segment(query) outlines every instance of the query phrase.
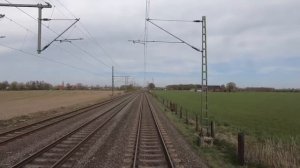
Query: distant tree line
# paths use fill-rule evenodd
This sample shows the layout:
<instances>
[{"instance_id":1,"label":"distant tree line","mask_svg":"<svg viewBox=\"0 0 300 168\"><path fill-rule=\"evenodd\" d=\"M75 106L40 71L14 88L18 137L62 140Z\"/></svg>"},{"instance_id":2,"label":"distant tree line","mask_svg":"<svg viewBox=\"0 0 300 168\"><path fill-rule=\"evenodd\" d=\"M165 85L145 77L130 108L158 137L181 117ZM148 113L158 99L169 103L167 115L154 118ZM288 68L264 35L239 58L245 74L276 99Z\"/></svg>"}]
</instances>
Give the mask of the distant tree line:
<instances>
[{"instance_id":1,"label":"distant tree line","mask_svg":"<svg viewBox=\"0 0 300 168\"><path fill-rule=\"evenodd\" d=\"M300 89L296 89L292 88L288 89L277 89L270 87L251 87L239 88L234 82L230 82L225 85L208 85L208 90L212 92L300 92ZM197 91L201 91L202 88L201 85L197 84L178 84L176 85L170 85L166 86L166 89L169 90L186 90Z\"/></svg>"},{"instance_id":2,"label":"distant tree line","mask_svg":"<svg viewBox=\"0 0 300 168\"><path fill-rule=\"evenodd\" d=\"M119 87L116 88L119 90L121 90L129 92L138 90L143 89L139 86L136 86L132 84L128 84L130 85L122 85Z\"/></svg>"},{"instance_id":3,"label":"distant tree line","mask_svg":"<svg viewBox=\"0 0 300 168\"><path fill-rule=\"evenodd\" d=\"M170 85L166 86L166 89L169 90L186 90L197 91L201 91L202 87L201 85L195 84L179 84L177 85ZM208 88L209 91L219 92L223 92L226 91L225 85L209 85Z\"/></svg>"},{"instance_id":4,"label":"distant tree line","mask_svg":"<svg viewBox=\"0 0 300 168\"><path fill-rule=\"evenodd\" d=\"M60 85L53 85L49 83L42 81L34 81L24 82L20 82L12 81L14 82L2 81L4 82L0 82L0 90L17 90L15 91L22 90L111 90L111 88L110 86L90 85L85 85L80 83L74 84L66 83L65 85L64 83ZM131 85L127 86L116 87L115 90L131 90L135 87Z\"/></svg>"},{"instance_id":5,"label":"distant tree line","mask_svg":"<svg viewBox=\"0 0 300 168\"><path fill-rule=\"evenodd\" d=\"M10 83L7 81L3 81L5 82L0 82L0 90L46 90L53 89L53 86L50 84L43 81L30 81L25 83L21 82L17 82L15 81Z\"/></svg>"}]
</instances>

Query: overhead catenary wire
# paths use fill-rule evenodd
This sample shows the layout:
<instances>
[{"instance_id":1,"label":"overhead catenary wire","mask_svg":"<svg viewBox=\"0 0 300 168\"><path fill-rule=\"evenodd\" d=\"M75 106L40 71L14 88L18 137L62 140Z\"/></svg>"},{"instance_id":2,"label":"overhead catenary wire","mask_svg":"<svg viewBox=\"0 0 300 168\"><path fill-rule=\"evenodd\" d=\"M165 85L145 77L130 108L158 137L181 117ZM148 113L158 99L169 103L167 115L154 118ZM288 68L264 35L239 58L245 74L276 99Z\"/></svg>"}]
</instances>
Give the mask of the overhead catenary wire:
<instances>
[{"instance_id":1,"label":"overhead catenary wire","mask_svg":"<svg viewBox=\"0 0 300 168\"><path fill-rule=\"evenodd\" d=\"M160 19L150 18L152 19L148 18L149 20L160 21L175 22L203 22L200 20L182 20L168 19Z\"/></svg>"},{"instance_id":2,"label":"overhead catenary wire","mask_svg":"<svg viewBox=\"0 0 300 168\"><path fill-rule=\"evenodd\" d=\"M83 31L80 27L76 27L75 25L74 29L77 28L78 28L79 31L83 34L87 36L89 40L94 41L93 43L97 46L96 44L98 44L98 48L99 46L101 50L111 59L112 63L116 64L111 57L99 43L92 35L84 25L81 20L80 22L79 20L79 24L83 27ZM61 1L55 0L57 2L74 18L77 18L69 9L65 7L65 5L60 2ZM67 17L58 7L57 9L60 13L66 17ZM53 3L53 2L54 1L50 0L49 1ZM46 2L44 0L42 1Z\"/></svg>"},{"instance_id":3,"label":"overhead catenary wire","mask_svg":"<svg viewBox=\"0 0 300 168\"><path fill-rule=\"evenodd\" d=\"M146 19L149 18L150 8L150 0L146 0L145 18L144 33L144 54L143 52L144 56L144 75L143 86L146 87L146 83L147 67L147 42L145 41L148 41L148 23Z\"/></svg>"},{"instance_id":4,"label":"overhead catenary wire","mask_svg":"<svg viewBox=\"0 0 300 168\"><path fill-rule=\"evenodd\" d=\"M182 43L184 42L178 41L169 41L155 40L141 41L143 40L127 40L134 43L138 43L142 44L147 43Z\"/></svg>"},{"instance_id":5,"label":"overhead catenary wire","mask_svg":"<svg viewBox=\"0 0 300 168\"><path fill-rule=\"evenodd\" d=\"M36 35L37 35L35 32L28 28L19 23L12 19L6 16L4 18L14 23L25 30L30 32Z\"/></svg>"},{"instance_id":6,"label":"overhead catenary wire","mask_svg":"<svg viewBox=\"0 0 300 168\"><path fill-rule=\"evenodd\" d=\"M26 31L26 33L22 41L23 41L21 46L20 49L22 50L23 47L26 41L29 31Z\"/></svg>"},{"instance_id":7,"label":"overhead catenary wire","mask_svg":"<svg viewBox=\"0 0 300 168\"><path fill-rule=\"evenodd\" d=\"M31 18L36 21L37 21L39 20L35 18L31 15L26 12L20 8L18 7L14 7L16 8L21 11L21 12L25 14ZM42 23L41 25L48 29L49 30L53 33L57 35L59 35L59 33L58 33L46 25ZM12 3L7 0L4 0L8 3L10 4Z\"/></svg>"},{"instance_id":8,"label":"overhead catenary wire","mask_svg":"<svg viewBox=\"0 0 300 168\"><path fill-rule=\"evenodd\" d=\"M20 8L18 7L16 7L16 8L26 15L37 21L38 20L31 15L26 12ZM6 3L13 4L7 0L4 1L8 2Z\"/></svg>"},{"instance_id":9,"label":"overhead catenary wire","mask_svg":"<svg viewBox=\"0 0 300 168\"><path fill-rule=\"evenodd\" d=\"M91 57L100 63L104 65L110 69L112 67L110 66L99 59L91 54L91 53L82 48L77 45L73 43L71 43L72 45L76 47L76 48L80 50L87 55Z\"/></svg>"},{"instance_id":10,"label":"overhead catenary wire","mask_svg":"<svg viewBox=\"0 0 300 168\"><path fill-rule=\"evenodd\" d=\"M26 15L35 20L36 21L38 21L38 19L37 19L23 10L21 8L17 7L14 8L16 8ZM42 23L42 25L57 35L58 35L58 33L46 25ZM12 3L7 0L4 0L8 3L10 4Z\"/></svg>"},{"instance_id":11,"label":"overhead catenary wire","mask_svg":"<svg viewBox=\"0 0 300 168\"><path fill-rule=\"evenodd\" d=\"M94 56L89 52L82 48L75 45L76 44L71 43L74 47L78 49L87 55L91 56L92 57L97 60L97 62L101 63L102 64L106 66L104 67L110 67L108 68L112 67L110 66L96 57ZM86 36L92 41L96 41L97 45L100 46L100 45L89 32L81 22L81 24L82 26L85 31L89 33L84 33L85 35L87 34L90 36ZM37 19L33 17L33 16L21 9L17 7L15 7L23 13L25 14L34 20L37 21ZM42 23L42 25L52 32L57 35L59 35L58 33L48 26ZM66 8L63 4L58 1L57 2L62 6L75 18L76 18L75 15L73 15L71 11ZM107 54L105 55L108 56L114 64L116 64L113 60L104 49L101 45L102 51L103 51ZM23 27L24 28L32 33L37 34L32 31L33 30L28 29L24 26ZM55 11L52 11L51 17L52 19L53 12ZM11 4L8 0L4 0L7 2ZM59 11L60 11L59 8L55 8ZM22 27L21 23L19 26L21 26ZM17 22L14 23L18 24ZM57 47L61 48L60 46ZM63 50L63 51L67 52L64 50ZM64 15L62 12L61 13ZM69 54L71 55L70 52Z\"/></svg>"},{"instance_id":12,"label":"overhead catenary wire","mask_svg":"<svg viewBox=\"0 0 300 168\"><path fill-rule=\"evenodd\" d=\"M92 57L98 62L110 68L111 66L108 65L96 57L94 56L89 52L76 45L72 43L70 44L76 46L74 47L80 50L84 53L85 53L89 56ZM37 35L36 33L31 30L32 29L26 28L26 27L11 19L5 16L8 19L24 29L33 33L36 35ZM27 14L29 16L35 20L38 20L36 19L32 16L21 9L17 7L15 8L17 8L22 11L22 12ZM46 47L49 46L50 43L52 44L55 41L51 41L48 45L44 46ZM57 33L53 30L53 32L54 32L58 35L61 35ZM50 30L52 30L51 28L47 27ZM11 3L7 0L4 1L8 1L6 2ZM73 19L67 19L70 20L75 20Z\"/></svg>"},{"instance_id":13,"label":"overhead catenary wire","mask_svg":"<svg viewBox=\"0 0 300 168\"><path fill-rule=\"evenodd\" d=\"M82 27L86 33L88 38L89 38L89 40L93 41L93 43L101 49L105 55L106 56L111 60L112 64L117 65L117 64L112 58L111 54L108 53L105 49L93 36L85 26L82 21L79 21L79 23ZM58 0L54 0L57 2L73 17L76 18L76 17L63 3ZM79 28L78 27L79 31L80 31L84 34L82 30Z\"/></svg>"},{"instance_id":14,"label":"overhead catenary wire","mask_svg":"<svg viewBox=\"0 0 300 168\"><path fill-rule=\"evenodd\" d=\"M73 23L66 29L61 33L53 40L43 48L42 49L41 51L45 50L47 48L60 37L74 25L80 20L78 19L76 19L74 23Z\"/></svg>"},{"instance_id":15,"label":"overhead catenary wire","mask_svg":"<svg viewBox=\"0 0 300 168\"><path fill-rule=\"evenodd\" d=\"M5 17L6 19L12 22L18 26L23 29L27 32L29 32L36 36L37 36L37 33L33 31L29 28L23 25L12 19L7 17L6 15ZM58 47L60 49L64 52L72 56L76 56L78 58L76 54L71 53L64 48L63 48L60 46L54 44L54 46ZM88 62L83 59L80 60L82 61L89 64L90 65L94 65ZM79 47L77 47L75 46L76 49L79 49ZM80 47L80 50L84 50L82 49ZM44 38L41 40L45 40ZM101 63L102 65L102 62Z\"/></svg>"},{"instance_id":16,"label":"overhead catenary wire","mask_svg":"<svg viewBox=\"0 0 300 168\"><path fill-rule=\"evenodd\" d=\"M45 60L47 60L48 62L52 62L58 64L74 69L84 72L92 74L97 76L101 75L101 74L82 68L69 64L62 62L52 59L46 57L42 57L32 53L27 52L23 50L18 49L13 47L8 46L1 43L0 42L0 46L13 50L17 51L26 55L35 57Z\"/></svg>"},{"instance_id":17,"label":"overhead catenary wire","mask_svg":"<svg viewBox=\"0 0 300 168\"><path fill-rule=\"evenodd\" d=\"M72 17L76 18L76 17L68 8L67 9L65 5L58 0L54 0L57 2L69 13Z\"/></svg>"},{"instance_id":18,"label":"overhead catenary wire","mask_svg":"<svg viewBox=\"0 0 300 168\"><path fill-rule=\"evenodd\" d=\"M56 7L57 6L53 5L53 9L50 16L50 19L52 19L54 12L54 11ZM47 28L48 27L50 27L50 23L52 22L48 22ZM44 2L45 2L45 1L44 0Z\"/></svg>"},{"instance_id":19,"label":"overhead catenary wire","mask_svg":"<svg viewBox=\"0 0 300 168\"><path fill-rule=\"evenodd\" d=\"M28 16L36 21L39 21L31 15L26 12L23 10L17 7L16 6L17 9L24 13ZM52 29L48 26L42 23L42 25L55 34L59 36L62 35L58 33ZM9 2L7 3L12 4L7 0L4 1ZM50 45L48 45L43 48L47 47L46 48ZM77 19L76 17L75 19Z\"/></svg>"},{"instance_id":20,"label":"overhead catenary wire","mask_svg":"<svg viewBox=\"0 0 300 168\"><path fill-rule=\"evenodd\" d=\"M102 44L99 43L92 35L89 31L80 20L79 23L83 28L85 32L86 31L87 32L87 36L89 40L93 41L93 44L95 44L95 46L99 47L102 51L106 57L107 57L111 60L112 64L116 66L117 65L118 65L112 58L111 54L109 54L106 50L102 45ZM80 31L84 34L83 32L79 27L79 31Z\"/></svg>"},{"instance_id":21,"label":"overhead catenary wire","mask_svg":"<svg viewBox=\"0 0 300 168\"><path fill-rule=\"evenodd\" d=\"M69 18L59 7L57 4L56 9L59 13L63 15L63 17L68 18ZM50 4L56 4L51 0L48 1L52 3ZM74 18L77 18L75 17L71 16ZM46 2L44 0L42 1Z\"/></svg>"},{"instance_id":22,"label":"overhead catenary wire","mask_svg":"<svg viewBox=\"0 0 300 168\"><path fill-rule=\"evenodd\" d=\"M111 60L112 64L116 65L116 63L112 58L110 54L105 50L103 46L99 44L99 43L92 35L80 20L79 22L81 26L84 30L83 32L79 27L78 28L79 32L80 31L88 37L88 39L92 41L92 44L94 44L99 47L100 47L100 49L104 52L105 56L106 56ZM99 59L95 56L94 56L89 52L77 46L75 46L83 51L83 52L97 60L99 62L100 62L106 66L110 68L112 67L110 66ZM76 17L64 4L57 0L54 1L58 2L72 17L76 18ZM58 9L59 12L65 16L62 11ZM73 43L70 44L74 45ZM85 30L86 33L84 33Z\"/></svg>"}]
</instances>

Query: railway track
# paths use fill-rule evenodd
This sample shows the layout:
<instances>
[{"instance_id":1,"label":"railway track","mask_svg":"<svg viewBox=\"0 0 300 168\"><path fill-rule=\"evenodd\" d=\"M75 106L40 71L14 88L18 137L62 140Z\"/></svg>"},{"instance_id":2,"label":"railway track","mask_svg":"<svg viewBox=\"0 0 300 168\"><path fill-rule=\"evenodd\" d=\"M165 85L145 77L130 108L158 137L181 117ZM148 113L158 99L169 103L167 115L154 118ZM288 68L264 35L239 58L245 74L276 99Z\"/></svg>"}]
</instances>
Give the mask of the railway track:
<instances>
[{"instance_id":1,"label":"railway track","mask_svg":"<svg viewBox=\"0 0 300 168\"><path fill-rule=\"evenodd\" d=\"M72 162L71 156L74 155L83 148L85 143L94 136L99 131L105 126L120 112L129 104L135 100L137 96L131 96L123 101L117 105L112 107L96 117L82 124L72 131L39 150L29 156L16 164L12 168L23 167L72 167Z\"/></svg>"},{"instance_id":2,"label":"railway track","mask_svg":"<svg viewBox=\"0 0 300 168\"><path fill-rule=\"evenodd\" d=\"M154 108L151 103L147 95L148 94L144 94L141 101L138 109L139 113L137 120L136 129L130 136L130 141L131 141L126 154L125 155L124 163L123 167L134 167L132 168L141 167L168 167L172 168L176 166L176 167L180 167L180 161L177 157L175 150L171 142L168 138L167 134L160 122Z\"/></svg>"},{"instance_id":3,"label":"railway track","mask_svg":"<svg viewBox=\"0 0 300 168\"><path fill-rule=\"evenodd\" d=\"M6 132L0 133L0 146L13 141L20 138L46 128L53 125L64 121L75 117L92 110L103 106L108 104L112 102L123 98L129 95L124 95L115 98L104 101L105 102L98 103L88 106L75 110L69 112L64 114L45 119L41 121L26 125Z\"/></svg>"}]
</instances>

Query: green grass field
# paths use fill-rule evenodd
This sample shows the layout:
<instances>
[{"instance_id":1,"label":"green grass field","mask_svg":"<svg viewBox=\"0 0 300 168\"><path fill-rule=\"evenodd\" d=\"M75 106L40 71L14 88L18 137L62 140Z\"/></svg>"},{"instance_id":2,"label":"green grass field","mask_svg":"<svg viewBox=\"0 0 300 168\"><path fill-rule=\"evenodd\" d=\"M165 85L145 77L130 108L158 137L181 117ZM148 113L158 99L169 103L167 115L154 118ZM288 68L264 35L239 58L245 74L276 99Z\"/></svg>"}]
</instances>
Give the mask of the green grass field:
<instances>
[{"instance_id":1,"label":"green grass field","mask_svg":"<svg viewBox=\"0 0 300 168\"><path fill-rule=\"evenodd\" d=\"M219 123L222 124L231 126L236 129L240 129L252 134L258 135L282 137L286 138L289 137L299 137L300 133L300 93L273 93L251 92L238 92L234 93L209 93L209 116ZM200 113L201 105L201 100L200 93L198 93L187 91L156 91L155 93L161 98L163 97L182 105L189 111L193 113Z\"/></svg>"}]
</instances>

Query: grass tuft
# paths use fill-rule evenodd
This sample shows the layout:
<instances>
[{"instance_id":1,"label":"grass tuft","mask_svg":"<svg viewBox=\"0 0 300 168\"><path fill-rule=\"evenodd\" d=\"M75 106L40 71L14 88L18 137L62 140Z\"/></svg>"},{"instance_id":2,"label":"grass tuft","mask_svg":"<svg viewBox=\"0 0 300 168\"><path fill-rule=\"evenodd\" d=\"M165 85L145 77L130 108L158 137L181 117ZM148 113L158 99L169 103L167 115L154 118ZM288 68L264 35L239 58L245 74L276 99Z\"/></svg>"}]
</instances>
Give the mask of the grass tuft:
<instances>
[{"instance_id":1,"label":"grass tuft","mask_svg":"<svg viewBox=\"0 0 300 168\"><path fill-rule=\"evenodd\" d=\"M271 167L278 168L287 167L296 168L300 166L299 149L297 149L298 147L294 138L291 138L289 142L283 141L279 139L274 139L268 138L261 141L253 140L248 140L246 143L246 160L251 164L255 164L266 167Z\"/></svg>"}]
</instances>

